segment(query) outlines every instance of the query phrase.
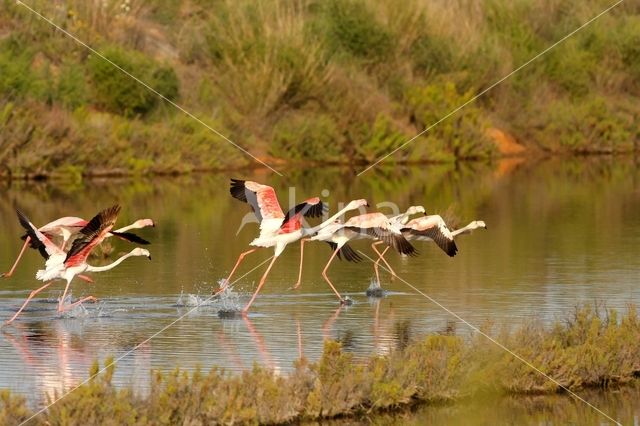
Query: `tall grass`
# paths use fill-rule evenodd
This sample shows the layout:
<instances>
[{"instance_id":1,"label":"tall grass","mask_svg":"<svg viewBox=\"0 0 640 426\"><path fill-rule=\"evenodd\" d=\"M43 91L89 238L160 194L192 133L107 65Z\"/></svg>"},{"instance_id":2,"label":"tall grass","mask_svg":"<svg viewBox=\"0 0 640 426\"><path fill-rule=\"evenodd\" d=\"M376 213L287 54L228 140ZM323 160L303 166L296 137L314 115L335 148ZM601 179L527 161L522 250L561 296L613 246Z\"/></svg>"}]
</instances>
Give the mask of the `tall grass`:
<instances>
[{"instance_id":1,"label":"tall grass","mask_svg":"<svg viewBox=\"0 0 640 426\"><path fill-rule=\"evenodd\" d=\"M35 7L145 81L256 154L294 162L369 162L398 146L609 6L604 1L503 0L407 0L401 8L392 0L237 0L218 0L213 4L198 0L127 0L89 1L72 0L65 3L37 1ZM485 130L498 126L532 151L592 153L631 151L637 149L640 83L640 7L625 2L402 150L389 161L449 161L495 157L500 151ZM0 43L0 106L11 104L15 110L31 109L54 110L74 127L81 127L76 110L96 121L120 122L122 116L138 120L123 145L155 134L178 114L147 91L13 2L2 0ZM178 149L154 146L152 151L173 153L161 158L141 152L121 163L118 172L139 171L138 162L175 164L190 160L189 143ZM91 170L79 149L72 149L37 171L48 175L68 164ZM42 139L27 138L24 144L54 151L66 142L57 134L42 133ZM35 173L21 157L32 155L33 150L17 150L11 171L15 176ZM225 142L214 137L200 154L218 156ZM109 160L91 141L81 146L91 157ZM25 120L39 129L47 127L42 114ZM192 138L178 126L170 130L177 141ZM235 155L218 166L237 167L245 164ZM20 134L18 120L7 124L6 135ZM182 164L175 171L203 168L201 162ZM112 126L103 129L110 140L118 130ZM9 140L11 147L23 143Z\"/></svg>"}]
</instances>

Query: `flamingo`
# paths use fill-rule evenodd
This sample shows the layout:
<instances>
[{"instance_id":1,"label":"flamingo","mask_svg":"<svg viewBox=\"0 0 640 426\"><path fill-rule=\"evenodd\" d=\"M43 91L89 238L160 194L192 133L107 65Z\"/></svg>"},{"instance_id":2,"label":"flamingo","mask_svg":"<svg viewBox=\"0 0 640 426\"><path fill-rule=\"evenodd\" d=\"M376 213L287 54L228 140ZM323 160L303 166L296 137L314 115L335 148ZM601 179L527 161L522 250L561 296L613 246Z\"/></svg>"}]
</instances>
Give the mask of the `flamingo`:
<instances>
[{"instance_id":1,"label":"flamingo","mask_svg":"<svg viewBox=\"0 0 640 426\"><path fill-rule=\"evenodd\" d=\"M322 276L336 294L343 304L345 301L333 285L327 275L327 271L332 261L346 243L352 239L363 238L368 238L376 240L371 246L374 251L380 256L380 253L375 246L380 242L385 242L388 246L393 247L402 254L413 255L417 254L415 248L406 240L401 231L399 226L382 213L370 213L352 217L344 223L334 223L323 228L316 235L311 238L312 241L326 241L335 244L335 249L322 272Z\"/></svg>"},{"instance_id":2,"label":"flamingo","mask_svg":"<svg viewBox=\"0 0 640 426\"><path fill-rule=\"evenodd\" d=\"M450 231L442 217L438 215L430 215L411 220L402 227L402 233L407 240L432 241L436 243L445 253L451 257L455 256L458 250L454 240L458 235L469 234L475 230L480 228L487 229L485 222L480 220L473 221L464 227L453 231ZM374 265L377 275L380 259L388 265L384 257L388 247L379 255Z\"/></svg>"},{"instance_id":3,"label":"flamingo","mask_svg":"<svg viewBox=\"0 0 640 426\"><path fill-rule=\"evenodd\" d=\"M36 279L46 282L44 286L32 291L21 307L11 319L4 324L8 325L15 320L34 296L51 285L53 281L59 279L66 280L66 285L58 306L58 312L62 312L88 300L97 301L95 297L89 296L69 305L68 307L64 307L64 301L71 282L75 276L83 272L102 272L114 268L127 258L135 256L145 256L151 260L149 251L138 247L108 265L100 267L90 266L86 262L91 251L106 238L108 233L112 230L120 210L120 205L114 205L113 207L103 210L94 217L79 232L79 236L75 239L67 253L57 246L46 236L35 227L21 211L17 211L20 222L38 250L46 260L45 269L37 271Z\"/></svg>"},{"instance_id":4,"label":"flamingo","mask_svg":"<svg viewBox=\"0 0 640 426\"><path fill-rule=\"evenodd\" d=\"M404 224L408 221L410 216L420 213L426 214L423 206L410 206L406 212L396 216L390 217L390 220L395 223ZM343 256L346 261L357 263L362 261L362 257L357 254L346 242L338 251L337 256L340 261ZM303 260L303 253L304 243L311 240L311 238L301 239L300 261L298 279L292 289L298 289L301 283ZM322 233L332 234L341 227L342 222L337 221L324 229ZM334 252L337 248L337 243L330 241L326 241ZM374 244L376 245L384 243L381 239ZM390 271L393 271L388 264L387 265ZM378 271L376 268L376 276L378 276Z\"/></svg>"},{"instance_id":5,"label":"flamingo","mask_svg":"<svg viewBox=\"0 0 640 426\"><path fill-rule=\"evenodd\" d=\"M362 261L362 257L357 254L348 244L344 244L338 251L337 256L341 261L343 257L347 261L357 263ZM304 238L300 240L300 258L298 278L297 281L292 288L297 289L300 287L301 283L303 264L304 250L304 244L309 241L311 241L311 238ZM338 227L343 223L339 220L337 220L333 223L324 228ZM331 241L326 241L329 245L333 253L337 248L337 244Z\"/></svg>"},{"instance_id":6,"label":"flamingo","mask_svg":"<svg viewBox=\"0 0 640 426\"><path fill-rule=\"evenodd\" d=\"M231 179L230 193L235 198L249 204L260 222L260 235L249 244L258 247L274 247L274 255L265 272L261 278L259 284L247 305L242 309L242 313L246 314L263 286L270 271L275 261L288 245L306 236L315 234L319 230L333 222L347 211L353 210L368 205L364 199L350 201L347 206L319 225L311 228L302 228L301 217L320 217L325 209L325 205L317 197L311 198L297 205L285 215L278 202L274 189L269 186L250 181ZM235 265L229 275L224 284L214 295L221 293L228 285L232 276L244 258L249 254L255 252L257 247L240 254ZM337 291L338 297L342 300Z\"/></svg>"},{"instance_id":7,"label":"flamingo","mask_svg":"<svg viewBox=\"0 0 640 426\"><path fill-rule=\"evenodd\" d=\"M59 246L61 250L66 251L68 242L89 222L81 218L69 216L57 219L37 229L50 240L57 237L62 238L62 242ZM151 226L155 227L154 221L150 219L139 219L129 225L111 232L107 234L107 238L114 236L132 242L143 245L148 245L149 242L133 233L127 232L132 229L139 229ZM35 244L31 244L31 238L26 234L22 237L24 244L9 272L0 274L0 277L8 278L12 276L27 247L36 248ZM78 277L92 283L91 279L83 275L79 275Z\"/></svg>"}]
</instances>

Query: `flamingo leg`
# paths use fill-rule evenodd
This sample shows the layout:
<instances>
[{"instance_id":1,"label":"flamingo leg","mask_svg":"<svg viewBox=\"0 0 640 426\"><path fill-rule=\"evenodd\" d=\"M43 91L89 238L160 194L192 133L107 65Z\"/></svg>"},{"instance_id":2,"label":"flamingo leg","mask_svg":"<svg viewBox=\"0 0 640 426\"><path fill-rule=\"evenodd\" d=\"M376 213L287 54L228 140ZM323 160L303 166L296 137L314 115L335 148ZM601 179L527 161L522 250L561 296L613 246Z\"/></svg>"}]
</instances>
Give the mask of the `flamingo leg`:
<instances>
[{"instance_id":1,"label":"flamingo leg","mask_svg":"<svg viewBox=\"0 0 640 426\"><path fill-rule=\"evenodd\" d=\"M277 256L274 256L269 265L267 269L263 275L256 290L247 305L243 308L242 313L246 314L257 296L257 295L264 284L266 280L266 278L277 258Z\"/></svg>"},{"instance_id":2,"label":"flamingo leg","mask_svg":"<svg viewBox=\"0 0 640 426\"><path fill-rule=\"evenodd\" d=\"M30 237L27 237L19 254L12 267L9 272L4 273L0 275L0 277L8 278L12 276L21 258L26 250L31 239Z\"/></svg>"},{"instance_id":3,"label":"flamingo leg","mask_svg":"<svg viewBox=\"0 0 640 426\"><path fill-rule=\"evenodd\" d=\"M383 241L374 242L371 246L374 251L375 251L379 258L379 259L383 261L391 274L395 277L397 275L380 252L379 252L375 246L383 243Z\"/></svg>"},{"instance_id":4,"label":"flamingo leg","mask_svg":"<svg viewBox=\"0 0 640 426\"><path fill-rule=\"evenodd\" d=\"M218 291L214 291L213 296L215 296L219 294L225 290L228 286L230 284L230 280L236 270L246 255L252 253L258 249L252 249L247 251L240 254L238 258L236 263L231 272L225 281L223 285Z\"/></svg>"},{"instance_id":5,"label":"flamingo leg","mask_svg":"<svg viewBox=\"0 0 640 426\"><path fill-rule=\"evenodd\" d=\"M72 280L67 280L67 284L66 285L62 296L59 301L58 308L58 312L60 313L64 312L64 301L70 285L71 281Z\"/></svg>"},{"instance_id":6,"label":"flamingo leg","mask_svg":"<svg viewBox=\"0 0 640 426\"><path fill-rule=\"evenodd\" d=\"M344 304L344 300L340 294L333 285L329 279L326 273L331 263L339 251L341 247L338 247L331 256L325 267L322 272L323 277L337 296L342 304L343 302Z\"/></svg>"},{"instance_id":7,"label":"flamingo leg","mask_svg":"<svg viewBox=\"0 0 640 426\"><path fill-rule=\"evenodd\" d=\"M98 299L93 296L88 296L86 297L81 299L73 303L66 307L65 306L65 310L69 310L78 305L86 301L98 302Z\"/></svg>"},{"instance_id":8,"label":"flamingo leg","mask_svg":"<svg viewBox=\"0 0 640 426\"><path fill-rule=\"evenodd\" d=\"M79 279L80 279L88 283L94 283L94 280L91 278L85 275L79 275L81 274L77 275Z\"/></svg>"},{"instance_id":9,"label":"flamingo leg","mask_svg":"<svg viewBox=\"0 0 640 426\"><path fill-rule=\"evenodd\" d=\"M50 286L53 282L50 282L37 289L32 291L21 307L14 315L11 319L5 322L5 325L8 325L14 321L26 307L30 300L43 290Z\"/></svg>"},{"instance_id":10,"label":"flamingo leg","mask_svg":"<svg viewBox=\"0 0 640 426\"><path fill-rule=\"evenodd\" d=\"M303 263L303 258L304 244L306 241L310 241L310 239L306 238L308 239L302 239L300 242L300 259L299 272L298 279L296 283L293 287L293 289L297 289L301 284L301 280Z\"/></svg>"},{"instance_id":11,"label":"flamingo leg","mask_svg":"<svg viewBox=\"0 0 640 426\"><path fill-rule=\"evenodd\" d=\"M386 247L381 254L374 264L374 268L376 276L377 281L379 286L381 285L381 282L379 276L379 264L381 259L385 259L384 258L385 253L389 250L390 247Z\"/></svg>"}]
</instances>

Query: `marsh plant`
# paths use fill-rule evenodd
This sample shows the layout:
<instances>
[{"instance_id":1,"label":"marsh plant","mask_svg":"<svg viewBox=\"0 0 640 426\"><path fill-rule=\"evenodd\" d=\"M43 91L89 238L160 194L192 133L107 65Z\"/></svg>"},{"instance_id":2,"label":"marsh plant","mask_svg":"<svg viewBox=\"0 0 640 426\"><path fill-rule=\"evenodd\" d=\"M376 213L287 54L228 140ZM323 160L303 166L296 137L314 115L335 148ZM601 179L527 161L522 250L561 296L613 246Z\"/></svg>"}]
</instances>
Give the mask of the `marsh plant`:
<instances>
[{"instance_id":1,"label":"marsh plant","mask_svg":"<svg viewBox=\"0 0 640 426\"><path fill-rule=\"evenodd\" d=\"M141 397L128 388L116 388L112 383L114 371L113 359L105 359L103 370L96 362L90 372L90 380L52 406L35 420L37 424L59 425L68 424L235 424L278 423L393 410L417 404L451 403L472 397L499 398L504 395L545 394L588 388L613 388L637 382L640 375L640 320L636 307L630 306L623 316L615 311L588 307L578 308L569 319L545 326L535 321L513 331L485 329L495 338L561 384L550 381L481 335L461 336L447 332L418 338L407 323L397 324L398 348L385 356L373 356L365 360L357 359L336 341L326 341L321 358L316 362L300 359L290 374L285 377L260 366L233 376L215 367L207 373L197 370L191 373L177 369L169 373L153 372L149 394ZM23 398L4 391L0 393L0 423L5 424L18 423L32 415Z\"/></svg>"}]
</instances>

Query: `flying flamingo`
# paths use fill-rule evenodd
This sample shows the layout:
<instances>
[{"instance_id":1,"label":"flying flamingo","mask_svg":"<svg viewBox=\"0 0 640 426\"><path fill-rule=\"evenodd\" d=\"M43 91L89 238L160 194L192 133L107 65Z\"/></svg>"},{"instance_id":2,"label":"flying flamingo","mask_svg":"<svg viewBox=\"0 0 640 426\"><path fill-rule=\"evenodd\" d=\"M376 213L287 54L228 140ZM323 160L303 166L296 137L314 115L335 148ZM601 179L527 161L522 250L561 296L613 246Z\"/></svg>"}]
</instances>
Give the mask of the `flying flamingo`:
<instances>
[{"instance_id":1,"label":"flying flamingo","mask_svg":"<svg viewBox=\"0 0 640 426\"><path fill-rule=\"evenodd\" d=\"M301 217L319 217L324 210L324 204L317 197L309 199L297 205L285 215L278 202L274 189L269 186L250 181L231 179L231 185L230 192L233 197L249 204L260 222L260 235L249 244L258 247L274 247L274 255L259 283L251 299L243 309L241 313L246 314L264 284L269 273L275 261L288 245L305 237L314 234L324 227L332 223L347 211L354 210L367 205L367 201L362 199L349 202L347 206L319 225L311 228L302 228ZM243 259L249 254L258 250L254 248L240 254L234 267L221 288L215 294L222 292L229 284L232 276Z\"/></svg>"},{"instance_id":2,"label":"flying flamingo","mask_svg":"<svg viewBox=\"0 0 640 426\"><path fill-rule=\"evenodd\" d=\"M380 253L375 246L380 242L384 242L389 246L394 248L402 254L413 255L417 254L415 249L404 237L400 229L400 226L391 221L388 217L381 213L369 213L352 217L343 224L339 223L334 223L321 229L317 234L310 239L313 241L326 241L335 244L335 249L322 272L322 276L336 294L343 304L345 301L330 281L327 275L327 271L331 263L342 247L350 240L361 238L367 238L377 240L370 246L380 257Z\"/></svg>"},{"instance_id":3,"label":"flying flamingo","mask_svg":"<svg viewBox=\"0 0 640 426\"><path fill-rule=\"evenodd\" d=\"M398 223L402 225L408 221L410 216L420 213L425 213L424 207L420 206L410 206L405 213L389 218L392 223ZM357 263L362 261L362 257L357 254L346 242L338 251L337 256L341 260L343 256L346 261ZM298 289L301 283L303 260L303 253L304 243L312 240L311 238L301 239L301 246L300 261L298 279L292 289ZM322 230L323 234L328 235L332 234L342 227L342 222L338 221L329 225ZM322 239L322 240L327 242L333 251L334 251L338 248L336 243L330 240ZM384 243L384 241L380 240L375 243L375 245ZM376 274L379 283L378 269L376 269ZM390 271L395 274L389 265L387 265Z\"/></svg>"},{"instance_id":4,"label":"flying flamingo","mask_svg":"<svg viewBox=\"0 0 640 426\"><path fill-rule=\"evenodd\" d=\"M483 228L488 229L484 221L473 221L464 227L453 231L450 231L441 216L437 215L431 215L414 219L405 224L401 230L407 240L432 241L436 243L441 249L451 257L455 256L458 250L454 240L458 235L469 234L476 229ZM379 256L374 265L377 274L380 259L386 263L384 256L388 248L386 248Z\"/></svg>"},{"instance_id":5,"label":"flying flamingo","mask_svg":"<svg viewBox=\"0 0 640 426\"><path fill-rule=\"evenodd\" d=\"M89 223L85 220L78 217L62 217L51 222L37 229L49 239L52 240L57 237L62 238L62 242L59 247L62 251L67 251L67 245L71 238L78 234L81 229ZM131 224L122 228L113 231L107 234L107 238L115 236L121 239L143 245L149 244L149 242L134 234L126 231L133 229L140 229L150 226L155 228L155 223L150 219L139 219ZM18 256L9 272L0 274L0 277L8 278L12 276L27 247L36 248L35 244L31 244L31 238L26 233L22 238L24 242L23 246ZM91 279L83 275L77 276L85 281L92 282Z\"/></svg>"},{"instance_id":6,"label":"flying flamingo","mask_svg":"<svg viewBox=\"0 0 640 426\"><path fill-rule=\"evenodd\" d=\"M71 282L75 276L83 272L100 272L109 270L117 266L128 257L137 256L145 256L151 259L149 251L145 249L137 248L108 265L100 267L90 266L86 262L91 251L106 238L113 227L120 209L119 204L102 211L89 221L87 225L79 231L79 237L75 239L68 253L66 253L56 245L33 225L23 213L17 210L19 221L41 254L46 260L45 269L37 271L36 279L47 282L45 285L31 292L29 296L17 312L5 325L9 324L15 320L33 297L43 290L51 285L53 280L59 279L66 280L66 286L58 306L58 312L62 312L88 300L97 301L95 297L89 296L82 299L65 307L64 301Z\"/></svg>"}]
</instances>

